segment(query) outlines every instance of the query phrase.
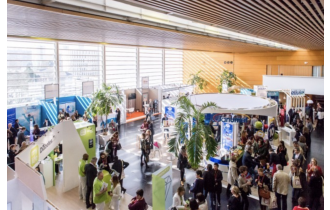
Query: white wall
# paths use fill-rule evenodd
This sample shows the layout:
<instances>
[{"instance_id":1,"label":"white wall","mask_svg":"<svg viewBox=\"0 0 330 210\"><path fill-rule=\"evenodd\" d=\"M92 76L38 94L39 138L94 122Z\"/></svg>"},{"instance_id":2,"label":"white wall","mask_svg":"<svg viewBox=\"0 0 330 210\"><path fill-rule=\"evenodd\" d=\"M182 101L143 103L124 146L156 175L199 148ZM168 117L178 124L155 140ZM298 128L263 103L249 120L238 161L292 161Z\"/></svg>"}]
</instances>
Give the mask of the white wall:
<instances>
[{"instance_id":1,"label":"white wall","mask_svg":"<svg viewBox=\"0 0 330 210\"><path fill-rule=\"evenodd\" d=\"M18 180L16 178L9 181L7 181L7 202L10 202L12 205L12 210L21 210L22 208L21 198L19 192Z\"/></svg>"},{"instance_id":2,"label":"white wall","mask_svg":"<svg viewBox=\"0 0 330 210\"><path fill-rule=\"evenodd\" d=\"M322 77L318 77L296 76L279 76L263 75L263 86L267 86L268 91L269 90L273 90L294 89L305 89L305 93L307 94L318 95L324 95L324 78Z\"/></svg>"}]
</instances>

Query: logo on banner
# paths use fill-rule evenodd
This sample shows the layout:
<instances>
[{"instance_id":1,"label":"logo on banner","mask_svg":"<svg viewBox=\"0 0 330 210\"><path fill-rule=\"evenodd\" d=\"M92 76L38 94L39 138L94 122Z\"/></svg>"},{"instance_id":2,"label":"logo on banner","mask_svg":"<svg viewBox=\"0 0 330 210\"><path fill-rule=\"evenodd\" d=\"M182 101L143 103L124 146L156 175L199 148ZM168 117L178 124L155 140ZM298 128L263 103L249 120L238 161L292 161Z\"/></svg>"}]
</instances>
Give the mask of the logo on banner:
<instances>
[{"instance_id":1,"label":"logo on banner","mask_svg":"<svg viewBox=\"0 0 330 210\"><path fill-rule=\"evenodd\" d=\"M305 96L305 89L291 89L291 96Z\"/></svg>"},{"instance_id":2,"label":"logo on banner","mask_svg":"<svg viewBox=\"0 0 330 210\"><path fill-rule=\"evenodd\" d=\"M30 150L30 163L31 167L35 167L33 166L36 165L39 161L39 147L40 146L36 145Z\"/></svg>"},{"instance_id":3,"label":"logo on banner","mask_svg":"<svg viewBox=\"0 0 330 210\"><path fill-rule=\"evenodd\" d=\"M46 148L52 144L53 140L51 138L51 140L47 142L47 143L42 145L40 149L40 153L42 153Z\"/></svg>"}]
</instances>

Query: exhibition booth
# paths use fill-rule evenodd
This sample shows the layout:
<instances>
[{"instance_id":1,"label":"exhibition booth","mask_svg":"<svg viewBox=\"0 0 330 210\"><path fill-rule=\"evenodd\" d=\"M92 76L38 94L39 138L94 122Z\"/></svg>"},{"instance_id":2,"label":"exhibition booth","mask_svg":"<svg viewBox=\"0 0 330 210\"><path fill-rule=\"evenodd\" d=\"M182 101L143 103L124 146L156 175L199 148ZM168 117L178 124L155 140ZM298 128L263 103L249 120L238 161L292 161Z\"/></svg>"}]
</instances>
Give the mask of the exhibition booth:
<instances>
[{"instance_id":1,"label":"exhibition booth","mask_svg":"<svg viewBox=\"0 0 330 210\"><path fill-rule=\"evenodd\" d=\"M17 158L27 164L32 168L34 168L40 165L40 169L44 176L46 186L50 187L55 185L55 175L54 166L55 162L61 161L63 166L63 182L62 191L65 192L77 186L78 186L78 172L76 169L77 164L85 153L89 154L89 160L96 155L95 125L94 124L82 121L82 122L64 121L53 127L50 127L48 131L44 135L34 142L28 142L29 146L16 156L15 163ZM58 157L53 154L53 150L60 145L62 149Z\"/></svg>"}]
</instances>

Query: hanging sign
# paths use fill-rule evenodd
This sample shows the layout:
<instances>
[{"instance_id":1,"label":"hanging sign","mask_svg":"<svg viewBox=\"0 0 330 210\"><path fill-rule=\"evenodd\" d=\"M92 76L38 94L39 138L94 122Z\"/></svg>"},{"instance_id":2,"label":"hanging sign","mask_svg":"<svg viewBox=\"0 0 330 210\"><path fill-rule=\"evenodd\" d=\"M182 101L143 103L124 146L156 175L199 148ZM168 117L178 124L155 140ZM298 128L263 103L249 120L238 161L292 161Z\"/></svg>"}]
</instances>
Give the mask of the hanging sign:
<instances>
[{"instance_id":1,"label":"hanging sign","mask_svg":"<svg viewBox=\"0 0 330 210\"><path fill-rule=\"evenodd\" d=\"M291 96L305 96L305 89L291 89L290 94L291 92Z\"/></svg>"},{"instance_id":2,"label":"hanging sign","mask_svg":"<svg viewBox=\"0 0 330 210\"><path fill-rule=\"evenodd\" d=\"M255 93L256 91L256 96L259 97L266 98L267 96L267 87L265 86L259 86L255 85L254 87Z\"/></svg>"},{"instance_id":3,"label":"hanging sign","mask_svg":"<svg viewBox=\"0 0 330 210\"><path fill-rule=\"evenodd\" d=\"M279 91L267 91L267 98L268 98L275 100L279 105Z\"/></svg>"}]
</instances>

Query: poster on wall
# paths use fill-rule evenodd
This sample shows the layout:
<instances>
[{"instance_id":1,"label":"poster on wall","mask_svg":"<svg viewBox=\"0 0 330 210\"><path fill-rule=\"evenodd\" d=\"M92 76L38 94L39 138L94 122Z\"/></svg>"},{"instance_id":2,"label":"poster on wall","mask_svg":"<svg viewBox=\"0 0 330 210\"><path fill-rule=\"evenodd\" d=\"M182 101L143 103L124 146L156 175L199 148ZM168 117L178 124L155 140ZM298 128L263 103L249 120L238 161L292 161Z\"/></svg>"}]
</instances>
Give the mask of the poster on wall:
<instances>
[{"instance_id":1,"label":"poster on wall","mask_svg":"<svg viewBox=\"0 0 330 210\"><path fill-rule=\"evenodd\" d=\"M221 148L225 148L227 150L234 146L234 125L232 123L222 122L221 129L222 127L221 140Z\"/></svg>"},{"instance_id":2,"label":"poster on wall","mask_svg":"<svg viewBox=\"0 0 330 210\"><path fill-rule=\"evenodd\" d=\"M63 104L59 104L59 111L62 112L63 108L65 111L66 108L65 103L61 103Z\"/></svg>"},{"instance_id":3,"label":"poster on wall","mask_svg":"<svg viewBox=\"0 0 330 210\"><path fill-rule=\"evenodd\" d=\"M41 109L40 105L34 105L36 106L32 106L20 107L16 108L16 117L19 121L19 123L20 125L25 127L26 129L26 134L30 134L30 122L31 120L34 126L36 124L40 126L41 122Z\"/></svg>"},{"instance_id":4,"label":"poster on wall","mask_svg":"<svg viewBox=\"0 0 330 210\"><path fill-rule=\"evenodd\" d=\"M95 147L96 143L95 134L95 125L90 123L89 124L87 127L79 128L78 127L77 131L82 142L86 151L89 156L89 161L94 157L96 153L96 149Z\"/></svg>"},{"instance_id":5,"label":"poster on wall","mask_svg":"<svg viewBox=\"0 0 330 210\"><path fill-rule=\"evenodd\" d=\"M173 178L172 173L172 163L170 163L164 167L161 168L152 174L152 197L153 209L161 210L165 210L169 209L172 205L173 198L172 187L172 182Z\"/></svg>"},{"instance_id":6,"label":"poster on wall","mask_svg":"<svg viewBox=\"0 0 330 210\"><path fill-rule=\"evenodd\" d=\"M75 102L69 102L71 103L66 103L65 106L65 111L71 116L74 114L75 110Z\"/></svg>"},{"instance_id":7,"label":"poster on wall","mask_svg":"<svg viewBox=\"0 0 330 210\"><path fill-rule=\"evenodd\" d=\"M7 126L10 122L12 125L13 126L14 126L16 117L16 109L14 108L10 108L12 109L7 109Z\"/></svg>"},{"instance_id":8,"label":"poster on wall","mask_svg":"<svg viewBox=\"0 0 330 210\"><path fill-rule=\"evenodd\" d=\"M145 89L149 88L149 77L148 76L146 77L142 77L141 80L141 85L142 83L141 87L143 88L147 88Z\"/></svg>"}]
</instances>

